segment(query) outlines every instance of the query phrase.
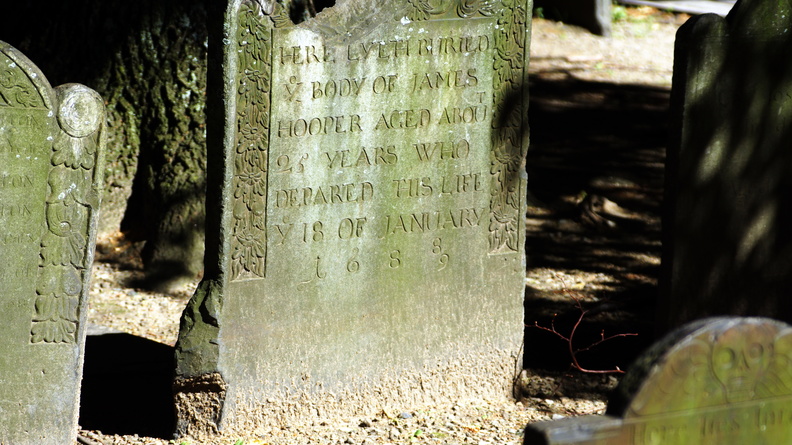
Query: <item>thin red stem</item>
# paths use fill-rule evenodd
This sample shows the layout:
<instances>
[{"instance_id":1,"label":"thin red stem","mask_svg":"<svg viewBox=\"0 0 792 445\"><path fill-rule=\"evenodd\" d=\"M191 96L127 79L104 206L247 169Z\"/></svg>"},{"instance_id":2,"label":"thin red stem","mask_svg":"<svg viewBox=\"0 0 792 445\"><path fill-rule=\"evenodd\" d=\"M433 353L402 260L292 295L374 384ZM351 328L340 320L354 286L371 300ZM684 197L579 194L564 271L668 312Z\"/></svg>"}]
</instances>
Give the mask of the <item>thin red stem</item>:
<instances>
[{"instance_id":1,"label":"thin red stem","mask_svg":"<svg viewBox=\"0 0 792 445\"><path fill-rule=\"evenodd\" d=\"M578 353L592 349L602 343L618 337L636 336L639 334L633 333L616 334L606 338L603 329L599 340L583 348L577 349L574 348L573 340L578 328L589 311L584 309L582 305L582 299L570 292L563 279L557 275L554 276L561 281L565 294L573 300L580 313L579 317L573 326L568 337L558 332L554 324L556 314L551 321L551 327L549 328L542 326L535 320L534 327L551 333L566 341L569 354L572 361L571 365L573 368L585 373L603 374L616 373L625 373L617 366L612 370L592 370L584 368L580 365L577 356Z\"/></svg>"}]
</instances>

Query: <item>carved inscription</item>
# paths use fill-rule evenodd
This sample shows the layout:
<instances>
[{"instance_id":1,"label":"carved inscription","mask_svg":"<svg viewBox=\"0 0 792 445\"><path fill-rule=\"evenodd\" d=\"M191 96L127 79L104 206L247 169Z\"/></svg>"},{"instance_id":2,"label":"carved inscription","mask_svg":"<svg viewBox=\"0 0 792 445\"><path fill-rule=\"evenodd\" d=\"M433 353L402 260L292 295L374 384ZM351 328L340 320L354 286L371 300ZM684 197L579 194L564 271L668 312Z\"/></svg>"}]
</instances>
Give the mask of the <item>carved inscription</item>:
<instances>
[{"instance_id":1,"label":"carved inscription","mask_svg":"<svg viewBox=\"0 0 792 445\"><path fill-rule=\"evenodd\" d=\"M447 36L381 40L351 43L342 48L331 48L321 44L309 45L279 46L276 52L276 62L282 65L302 65L335 63L341 61L359 62L374 61L392 61L402 58L466 54L490 51L494 46L494 38L488 34L477 35Z\"/></svg>"},{"instance_id":2,"label":"carved inscription","mask_svg":"<svg viewBox=\"0 0 792 445\"><path fill-rule=\"evenodd\" d=\"M240 10L237 45L239 57L237 106L238 120L231 267L232 279L264 278L270 249L304 249L304 259L314 258L299 283L300 288L320 280L345 257L339 269L351 274L367 267L395 269L403 266L406 259L421 255L421 261L436 264L439 271L449 265L451 256L438 234L455 230L473 230L488 241L483 255L519 252L520 186L517 171L522 164L522 99L506 110L499 105L521 88L526 13L521 5L495 6L496 2L426 1L412 3L410 14L401 20L398 36L387 38L365 37L331 45L317 33L285 23L282 8L276 5L274 16L261 15L257 3L245 3ZM367 250L363 244L346 245L331 263L326 254L310 245L390 239L400 248L388 252L379 265L361 264L356 257ZM415 237L421 237L424 248L414 247Z\"/></svg>"},{"instance_id":3,"label":"carved inscription","mask_svg":"<svg viewBox=\"0 0 792 445\"><path fill-rule=\"evenodd\" d=\"M632 443L639 444L688 443L731 443L735 437L749 437L753 439L764 436L775 437L786 437L792 417L792 411L789 407L792 397L787 396L760 403L756 403L736 409L717 408L703 411L694 416L686 415L664 416L646 421L627 422L626 427L632 430Z\"/></svg>"}]
</instances>

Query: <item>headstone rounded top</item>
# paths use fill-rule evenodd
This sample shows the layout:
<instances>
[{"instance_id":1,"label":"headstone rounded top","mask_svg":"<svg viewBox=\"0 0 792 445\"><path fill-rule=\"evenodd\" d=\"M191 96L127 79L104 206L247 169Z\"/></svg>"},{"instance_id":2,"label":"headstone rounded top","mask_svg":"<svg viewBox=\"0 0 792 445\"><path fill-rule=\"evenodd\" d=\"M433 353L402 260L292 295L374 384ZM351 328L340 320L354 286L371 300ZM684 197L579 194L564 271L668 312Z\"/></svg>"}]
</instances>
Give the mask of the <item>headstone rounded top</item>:
<instances>
[{"instance_id":1,"label":"headstone rounded top","mask_svg":"<svg viewBox=\"0 0 792 445\"><path fill-rule=\"evenodd\" d=\"M81 138L89 135L98 130L104 117L104 105L102 100L98 93L83 85L77 84L71 84L58 91L59 99L58 121L65 132L74 137Z\"/></svg>"},{"instance_id":2,"label":"headstone rounded top","mask_svg":"<svg viewBox=\"0 0 792 445\"><path fill-rule=\"evenodd\" d=\"M629 417L668 413L783 396L792 395L792 326L766 318L737 318L719 317L706 319L686 325L670 334L639 358L620 385L608 409L609 413Z\"/></svg>"},{"instance_id":3,"label":"headstone rounded top","mask_svg":"<svg viewBox=\"0 0 792 445\"><path fill-rule=\"evenodd\" d=\"M0 107L21 108L51 108L53 100L52 89L44 74L23 54L6 42L0 41Z\"/></svg>"}]
</instances>

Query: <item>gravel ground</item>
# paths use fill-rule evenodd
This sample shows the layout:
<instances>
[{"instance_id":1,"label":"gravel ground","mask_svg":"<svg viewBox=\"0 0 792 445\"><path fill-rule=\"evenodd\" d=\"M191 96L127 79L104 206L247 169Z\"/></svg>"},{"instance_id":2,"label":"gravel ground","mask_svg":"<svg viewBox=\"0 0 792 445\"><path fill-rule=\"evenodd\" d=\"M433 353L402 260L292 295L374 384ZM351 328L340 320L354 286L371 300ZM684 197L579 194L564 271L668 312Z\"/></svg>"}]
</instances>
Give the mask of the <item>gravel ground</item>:
<instances>
[{"instance_id":1,"label":"gravel ground","mask_svg":"<svg viewBox=\"0 0 792 445\"><path fill-rule=\"evenodd\" d=\"M593 35L577 27L535 18L533 24L531 50L531 72L546 79L571 77L582 80L671 87L674 39L677 28L690 17L685 14L661 13L652 7L627 8L628 20L615 22L611 38L604 38Z\"/></svg>"},{"instance_id":2,"label":"gravel ground","mask_svg":"<svg viewBox=\"0 0 792 445\"><path fill-rule=\"evenodd\" d=\"M222 445L291 443L322 444L385 444L420 443L455 444L521 444L521 433L527 423L570 416L603 413L605 406L603 391L618 383L614 376L573 376L537 374L529 370L523 377L524 397L519 401L504 397L491 400L454 400L443 406L405 406L399 411L372 413L366 418L328 419L303 425L288 425L272 431L265 437L224 437L201 443ZM574 78L582 80L669 87L671 82L674 33L687 16L661 13L651 8L627 8L628 19L614 24L613 36L609 38L593 36L578 28L540 19L534 19L531 71L534 76L549 80ZM130 285L142 276L135 248L116 237L103 239L98 247L88 316L91 323L108 327L170 345L176 342L180 313L198 283L189 283L171 294L162 294L140 290ZM573 269L561 270L543 267L529 270L526 279L529 286L552 293L567 289L586 294L611 287L617 279L608 273L581 272ZM131 436L105 435L100 432L82 430L79 444L124 445L200 443ZM546 217L542 208L529 208L529 215ZM650 265L659 263L658 256L648 255L643 260Z\"/></svg>"}]
</instances>

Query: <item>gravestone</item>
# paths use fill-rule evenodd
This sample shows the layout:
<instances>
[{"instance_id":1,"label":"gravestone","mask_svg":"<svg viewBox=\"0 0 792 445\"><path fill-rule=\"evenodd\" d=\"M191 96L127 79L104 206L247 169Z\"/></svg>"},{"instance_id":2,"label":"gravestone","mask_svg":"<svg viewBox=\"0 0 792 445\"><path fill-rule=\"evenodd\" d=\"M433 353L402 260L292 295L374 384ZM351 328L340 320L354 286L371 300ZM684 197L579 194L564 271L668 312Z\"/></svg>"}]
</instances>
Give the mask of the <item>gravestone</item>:
<instances>
[{"instance_id":1,"label":"gravestone","mask_svg":"<svg viewBox=\"0 0 792 445\"><path fill-rule=\"evenodd\" d=\"M538 8L541 7L543 16L549 19L557 20L582 27L594 34L607 37L611 35L612 27L612 0L536 0L534 5Z\"/></svg>"},{"instance_id":2,"label":"gravestone","mask_svg":"<svg viewBox=\"0 0 792 445\"><path fill-rule=\"evenodd\" d=\"M664 242L660 325L668 329L698 318L714 315L766 316L792 322L792 299L787 295L792 281L792 153L788 146L792 133L792 66L787 62L792 51L792 9L788 1L743 0L737 3L725 19L713 14L691 18L677 33L672 99L672 136L667 156L665 196L666 211L663 216Z\"/></svg>"},{"instance_id":3,"label":"gravestone","mask_svg":"<svg viewBox=\"0 0 792 445\"><path fill-rule=\"evenodd\" d=\"M229 1L223 27L211 30L210 51L210 173L205 277L183 315L177 350L176 402L182 436L238 429L249 434L256 426L286 422L292 417L362 412L402 403L427 403L445 397L508 391L523 332L525 157L527 145L527 67L531 6L529 1L343 0L301 25L293 25L276 2Z\"/></svg>"},{"instance_id":4,"label":"gravestone","mask_svg":"<svg viewBox=\"0 0 792 445\"><path fill-rule=\"evenodd\" d=\"M102 181L104 106L98 94L82 85L70 84L52 89L43 74L25 56L5 43L0 42L0 228L0 289L4 295L0 307L3 317L0 327L0 444L68 444L75 439L85 331L86 304Z\"/></svg>"},{"instance_id":5,"label":"gravestone","mask_svg":"<svg viewBox=\"0 0 792 445\"><path fill-rule=\"evenodd\" d=\"M779 444L792 442L792 328L787 324L764 318L721 317L697 321L675 330L651 348L634 363L618 387L605 416L590 416L535 423L526 427L524 444L624 445Z\"/></svg>"}]
</instances>

